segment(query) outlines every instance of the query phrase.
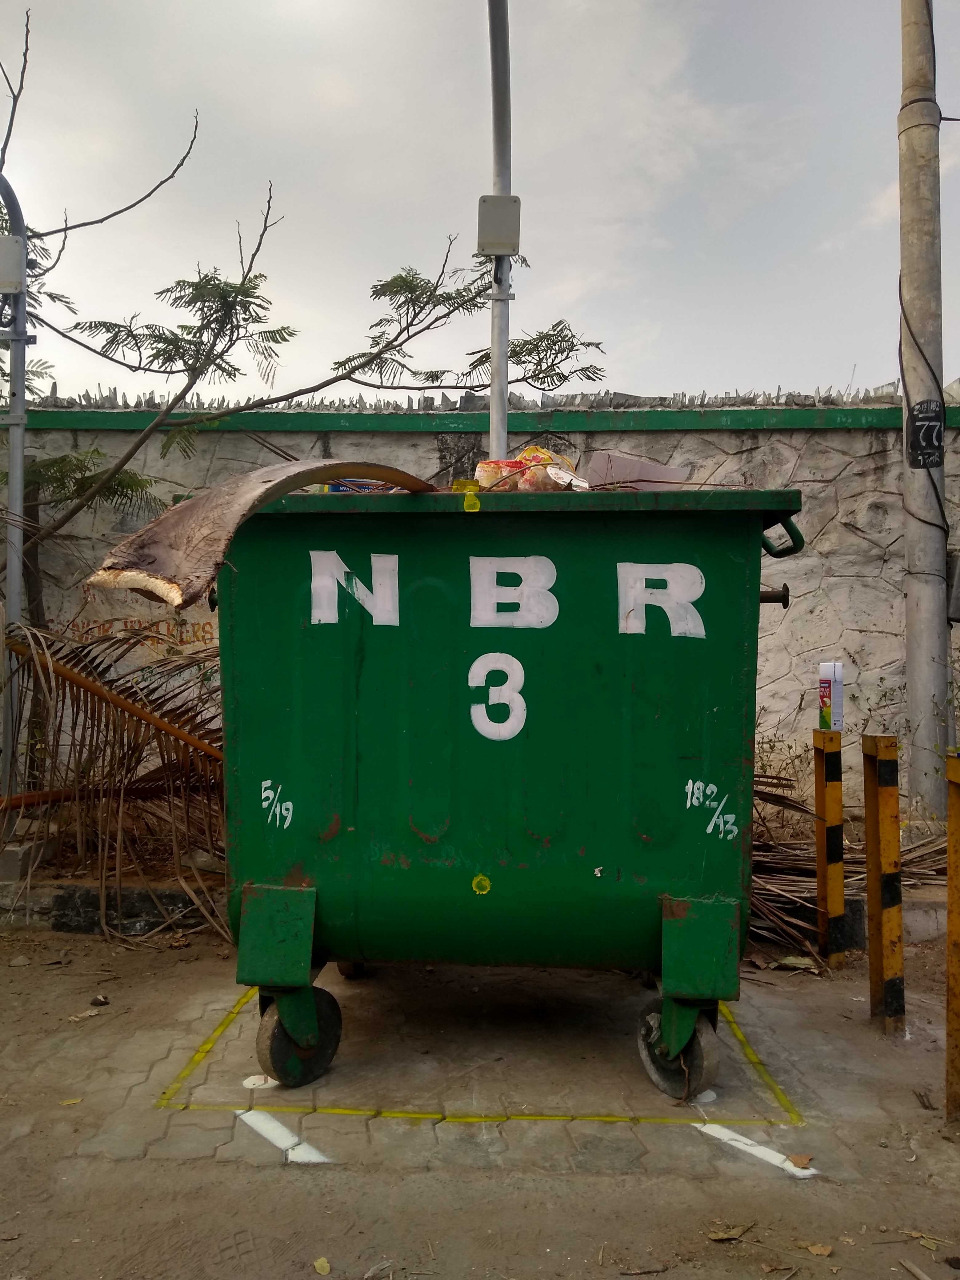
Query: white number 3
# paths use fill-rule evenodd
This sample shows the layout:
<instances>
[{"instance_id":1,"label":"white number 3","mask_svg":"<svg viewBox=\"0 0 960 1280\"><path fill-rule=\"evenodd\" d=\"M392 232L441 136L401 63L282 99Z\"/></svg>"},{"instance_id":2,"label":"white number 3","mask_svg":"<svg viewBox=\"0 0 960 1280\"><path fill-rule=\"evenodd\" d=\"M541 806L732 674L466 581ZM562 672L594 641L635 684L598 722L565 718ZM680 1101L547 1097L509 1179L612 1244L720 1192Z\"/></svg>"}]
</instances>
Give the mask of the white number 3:
<instances>
[{"instance_id":1,"label":"white number 3","mask_svg":"<svg viewBox=\"0 0 960 1280\"><path fill-rule=\"evenodd\" d=\"M472 688L484 687L491 672L500 671L507 676L506 682L487 689L487 703L476 703L471 706L470 712L473 725L483 737L496 741L504 741L514 738L523 727L526 719L526 703L520 692L524 681L524 671L520 662L511 655L503 653L488 653L480 657L471 665L468 675L468 685ZM488 713L488 706L505 705L510 709L507 718L501 722L492 720Z\"/></svg>"}]
</instances>

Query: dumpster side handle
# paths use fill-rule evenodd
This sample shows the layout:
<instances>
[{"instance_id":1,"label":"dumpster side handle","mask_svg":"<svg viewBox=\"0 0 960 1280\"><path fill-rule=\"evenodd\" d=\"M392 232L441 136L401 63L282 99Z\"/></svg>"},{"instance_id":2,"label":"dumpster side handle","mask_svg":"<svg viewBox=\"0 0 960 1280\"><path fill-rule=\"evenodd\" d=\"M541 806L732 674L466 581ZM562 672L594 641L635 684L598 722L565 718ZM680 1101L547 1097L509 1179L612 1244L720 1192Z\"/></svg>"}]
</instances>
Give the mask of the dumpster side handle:
<instances>
[{"instance_id":1,"label":"dumpster side handle","mask_svg":"<svg viewBox=\"0 0 960 1280\"><path fill-rule=\"evenodd\" d=\"M786 517L779 522L790 540L789 544L778 546L764 533L761 538L763 550L773 558L782 558L794 555L802 550L805 544L804 537L791 517Z\"/></svg>"}]
</instances>

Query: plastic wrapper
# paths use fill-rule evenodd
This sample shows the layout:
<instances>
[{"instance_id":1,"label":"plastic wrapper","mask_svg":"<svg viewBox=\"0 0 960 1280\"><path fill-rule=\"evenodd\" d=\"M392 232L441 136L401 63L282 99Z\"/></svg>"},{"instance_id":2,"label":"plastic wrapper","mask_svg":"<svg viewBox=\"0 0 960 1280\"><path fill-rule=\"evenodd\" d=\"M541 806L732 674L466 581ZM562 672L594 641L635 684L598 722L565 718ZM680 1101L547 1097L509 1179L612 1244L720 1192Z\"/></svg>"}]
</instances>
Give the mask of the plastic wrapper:
<instances>
[{"instance_id":1,"label":"plastic wrapper","mask_svg":"<svg viewBox=\"0 0 960 1280\"><path fill-rule=\"evenodd\" d=\"M492 460L479 462L474 475L482 490L496 487L498 491L517 490L523 492L558 491L568 487L576 476L575 466L570 458L538 446L527 446L514 460Z\"/></svg>"},{"instance_id":2,"label":"plastic wrapper","mask_svg":"<svg viewBox=\"0 0 960 1280\"><path fill-rule=\"evenodd\" d=\"M498 491L517 490L519 476L523 468L523 464L517 461L507 459L482 461L477 464L475 475L481 489L489 489L495 486Z\"/></svg>"}]
</instances>

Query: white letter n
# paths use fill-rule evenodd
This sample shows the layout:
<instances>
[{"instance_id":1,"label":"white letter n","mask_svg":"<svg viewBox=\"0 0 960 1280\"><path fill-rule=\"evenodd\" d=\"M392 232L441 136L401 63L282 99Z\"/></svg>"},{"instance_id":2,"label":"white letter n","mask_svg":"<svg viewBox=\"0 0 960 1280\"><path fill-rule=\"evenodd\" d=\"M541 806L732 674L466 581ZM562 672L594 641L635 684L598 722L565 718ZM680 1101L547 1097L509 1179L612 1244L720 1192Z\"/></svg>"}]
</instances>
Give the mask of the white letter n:
<instances>
[{"instance_id":1,"label":"white letter n","mask_svg":"<svg viewBox=\"0 0 960 1280\"><path fill-rule=\"evenodd\" d=\"M371 616L373 625L399 626L398 555L371 554L371 589L367 588L349 569L336 551L311 551L311 624L337 623L339 619L339 586L347 590Z\"/></svg>"}]
</instances>

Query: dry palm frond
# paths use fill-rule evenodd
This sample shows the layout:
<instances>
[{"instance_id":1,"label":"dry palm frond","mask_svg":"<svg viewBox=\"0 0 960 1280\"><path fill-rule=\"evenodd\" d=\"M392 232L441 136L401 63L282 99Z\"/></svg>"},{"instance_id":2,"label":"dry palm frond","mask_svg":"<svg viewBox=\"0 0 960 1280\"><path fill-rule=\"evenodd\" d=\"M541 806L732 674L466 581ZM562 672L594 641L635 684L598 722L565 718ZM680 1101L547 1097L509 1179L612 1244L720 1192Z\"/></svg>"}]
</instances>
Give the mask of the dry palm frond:
<instances>
[{"instance_id":1,"label":"dry palm frond","mask_svg":"<svg viewBox=\"0 0 960 1280\"><path fill-rule=\"evenodd\" d=\"M770 779L758 776L759 785L755 790L755 835L753 843L753 875L751 899L751 935L756 939L803 949L814 955L818 938L817 917L816 851L812 824L814 811L787 796L777 794L769 787ZM946 871L946 837L944 833L932 833L928 838L901 849L901 881L905 888L944 882ZM844 882L846 895L860 895L866 892L866 860L864 846L846 841L844 847ZM770 806L806 815L812 820L805 833L788 838L776 835L767 819Z\"/></svg>"},{"instance_id":2,"label":"dry palm frond","mask_svg":"<svg viewBox=\"0 0 960 1280\"><path fill-rule=\"evenodd\" d=\"M114 895L119 920L124 875L134 872L166 921L174 919L156 895L156 880L173 874L203 916L226 936L226 924L204 878L190 864L186 856L199 850L222 857L222 765L218 651L212 647L186 656L155 658L149 631L76 642L22 627L7 634L14 680L14 735L19 773L13 795L3 802L18 818L29 812L34 854L23 892L29 892L30 877L54 844L55 872L98 879L103 931L114 932L107 922L109 896Z\"/></svg>"}]
</instances>

